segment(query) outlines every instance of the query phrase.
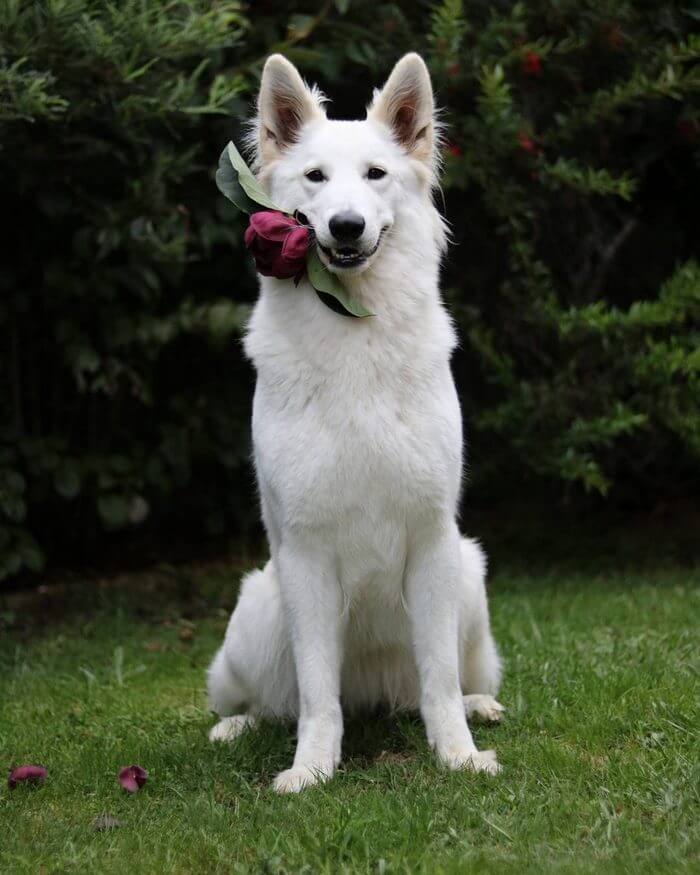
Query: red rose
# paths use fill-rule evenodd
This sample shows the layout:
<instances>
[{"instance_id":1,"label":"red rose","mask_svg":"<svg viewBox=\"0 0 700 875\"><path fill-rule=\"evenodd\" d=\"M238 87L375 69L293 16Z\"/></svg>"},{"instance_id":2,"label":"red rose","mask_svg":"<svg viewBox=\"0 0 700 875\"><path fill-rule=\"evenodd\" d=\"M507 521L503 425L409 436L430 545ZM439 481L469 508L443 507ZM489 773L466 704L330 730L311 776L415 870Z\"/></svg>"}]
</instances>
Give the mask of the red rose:
<instances>
[{"instance_id":1,"label":"red rose","mask_svg":"<svg viewBox=\"0 0 700 875\"><path fill-rule=\"evenodd\" d=\"M252 214L244 237L245 243L255 259L257 269L260 274L283 279L301 276L305 269L307 253L311 235L310 229L301 225L294 219L278 211L261 211Z\"/></svg>"},{"instance_id":2,"label":"red rose","mask_svg":"<svg viewBox=\"0 0 700 875\"><path fill-rule=\"evenodd\" d=\"M521 69L524 74L530 76L537 76L541 74L542 70L542 64L540 56L535 52L527 52L522 60Z\"/></svg>"}]
</instances>

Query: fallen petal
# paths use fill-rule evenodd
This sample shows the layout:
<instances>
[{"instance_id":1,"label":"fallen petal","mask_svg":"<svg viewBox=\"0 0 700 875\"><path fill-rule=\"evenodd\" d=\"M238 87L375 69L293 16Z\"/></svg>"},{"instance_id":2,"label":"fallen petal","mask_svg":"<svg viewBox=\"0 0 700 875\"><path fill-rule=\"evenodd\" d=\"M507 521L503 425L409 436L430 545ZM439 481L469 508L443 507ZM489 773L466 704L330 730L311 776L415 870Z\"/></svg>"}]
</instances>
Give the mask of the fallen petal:
<instances>
[{"instance_id":1,"label":"fallen petal","mask_svg":"<svg viewBox=\"0 0 700 875\"><path fill-rule=\"evenodd\" d=\"M123 789L130 793L135 793L145 784L148 777L147 771L138 765L134 765L121 768L118 778Z\"/></svg>"},{"instance_id":2,"label":"fallen petal","mask_svg":"<svg viewBox=\"0 0 700 875\"><path fill-rule=\"evenodd\" d=\"M43 783L47 776L47 771L44 767L36 765L24 765L13 768L9 773L8 778L8 785L10 789L14 789L19 783Z\"/></svg>"}]
</instances>

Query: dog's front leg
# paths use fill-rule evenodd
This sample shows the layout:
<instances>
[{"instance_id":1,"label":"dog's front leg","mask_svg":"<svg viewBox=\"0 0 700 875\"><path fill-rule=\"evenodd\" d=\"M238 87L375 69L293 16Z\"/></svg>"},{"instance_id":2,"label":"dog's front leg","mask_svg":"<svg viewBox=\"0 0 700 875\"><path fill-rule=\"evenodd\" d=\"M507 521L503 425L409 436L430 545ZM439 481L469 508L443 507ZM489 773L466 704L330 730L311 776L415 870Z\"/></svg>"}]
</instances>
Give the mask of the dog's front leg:
<instances>
[{"instance_id":1,"label":"dog's front leg","mask_svg":"<svg viewBox=\"0 0 700 875\"><path fill-rule=\"evenodd\" d=\"M280 547L277 558L278 571L283 601L288 619L299 693L298 738L293 766L276 776L274 787L279 792L297 792L305 787L330 778L340 760L343 725L340 701L340 679L342 659L342 596L332 557L328 553L301 540L292 541L287 538Z\"/></svg>"},{"instance_id":2,"label":"dog's front leg","mask_svg":"<svg viewBox=\"0 0 700 875\"><path fill-rule=\"evenodd\" d=\"M467 724L459 679L458 636L460 589L463 585L459 534L455 522L449 521L421 533L411 545L406 573L405 590L410 618L414 650L420 685L421 713L425 724L428 740L442 762L452 769L468 768L478 771L497 772L499 768L493 751L478 752Z\"/></svg>"}]
</instances>

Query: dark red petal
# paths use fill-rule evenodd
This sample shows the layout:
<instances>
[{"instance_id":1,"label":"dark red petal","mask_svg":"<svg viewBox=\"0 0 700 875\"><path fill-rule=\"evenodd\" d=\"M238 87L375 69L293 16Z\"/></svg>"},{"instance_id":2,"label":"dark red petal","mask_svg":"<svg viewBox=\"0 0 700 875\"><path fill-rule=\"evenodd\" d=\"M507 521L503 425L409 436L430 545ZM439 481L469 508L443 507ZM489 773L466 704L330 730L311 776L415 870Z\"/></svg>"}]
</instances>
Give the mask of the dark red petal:
<instances>
[{"instance_id":1,"label":"dark red petal","mask_svg":"<svg viewBox=\"0 0 700 875\"><path fill-rule=\"evenodd\" d=\"M137 792L146 782L148 775L145 769L137 765L123 767L120 771L118 777L119 782L125 791L132 793Z\"/></svg>"},{"instance_id":2,"label":"dark red petal","mask_svg":"<svg viewBox=\"0 0 700 875\"><path fill-rule=\"evenodd\" d=\"M250 215L249 224L260 237L270 241L283 242L290 230L291 229L298 227L298 223L292 218L278 211L261 211Z\"/></svg>"},{"instance_id":3,"label":"dark red petal","mask_svg":"<svg viewBox=\"0 0 700 875\"><path fill-rule=\"evenodd\" d=\"M291 261L283 257L280 252L275 258L272 264L268 275L281 279L287 279L295 276L298 272L300 268L300 263L304 263L304 259Z\"/></svg>"},{"instance_id":4,"label":"dark red petal","mask_svg":"<svg viewBox=\"0 0 700 875\"><path fill-rule=\"evenodd\" d=\"M19 783L43 783L47 776L47 771L44 767L36 765L23 765L13 768L8 775L8 785L10 789L14 789Z\"/></svg>"},{"instance_id":5,"label":"dark red petal","mask_svg":"<svg viewBox=\"0 0 700 875\"><path fill-rule=\"evenodd\" d=\"M245 232L244 237L244 242L247 248L251 248L257 238L257 234L254 227L250 223Z\"/></svg>"},{"instance_id":6,"label":"dark red petal","mask_svg":"<svg viewBox=\"0 0 700 875\"><path fill-rule=\"evenodd\" d=\"M281 252L285 259L297 261L306 257L309 243L310 234L308 229L302 226L301 225L289 232L284 241Z\"/></svg>"}]
</instances>

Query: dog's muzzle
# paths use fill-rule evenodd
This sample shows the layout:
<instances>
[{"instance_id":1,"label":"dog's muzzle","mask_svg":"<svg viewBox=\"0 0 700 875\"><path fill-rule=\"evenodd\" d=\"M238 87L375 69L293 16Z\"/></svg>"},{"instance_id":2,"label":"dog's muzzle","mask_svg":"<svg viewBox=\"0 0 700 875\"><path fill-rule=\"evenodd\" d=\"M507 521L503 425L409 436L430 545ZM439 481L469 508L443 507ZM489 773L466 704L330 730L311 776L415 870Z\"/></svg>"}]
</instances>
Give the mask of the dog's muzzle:
<instances>
[{"instance_id":1,"label":"dog's muzzle","mask_svg":"<svg viewBox=\"0 0 700 875\"><path fill-rule=\"evenodd\" d=\"M331 265L343 269L356 267L363 264L377 252L383 239L385 233L388 229L388 226L382 229L373 248L367 251L364 251L355 246L346 244L335 247L329 247L325 246L318 241L318 245Z\"/></svg>"}]
</instances>

